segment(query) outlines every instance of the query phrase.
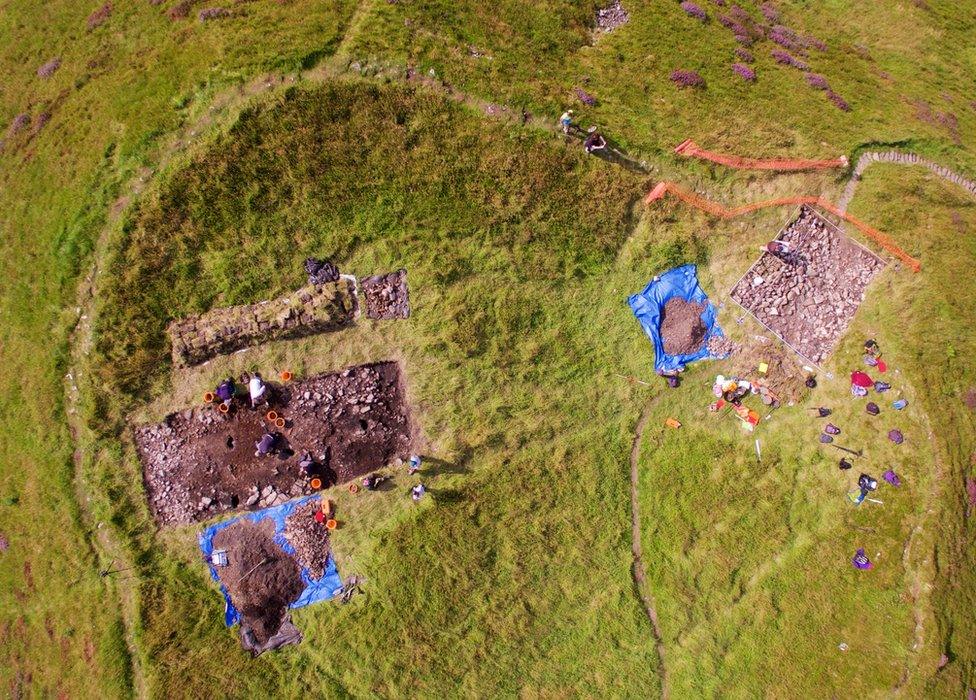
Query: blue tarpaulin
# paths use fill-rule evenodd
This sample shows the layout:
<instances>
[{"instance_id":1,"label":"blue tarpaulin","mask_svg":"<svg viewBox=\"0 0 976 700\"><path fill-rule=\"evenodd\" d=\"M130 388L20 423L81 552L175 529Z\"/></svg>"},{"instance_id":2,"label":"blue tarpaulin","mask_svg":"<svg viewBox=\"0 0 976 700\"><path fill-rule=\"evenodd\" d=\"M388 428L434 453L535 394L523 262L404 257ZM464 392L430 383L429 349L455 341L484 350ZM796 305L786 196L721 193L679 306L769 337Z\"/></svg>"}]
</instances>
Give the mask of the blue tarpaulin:
<instances>
[{"instance_id":1,"label":"blue tarpaulin","mask_svg":"<svg viewBox=\"0 0 976 700\"><path fill-rule=\"evenodd\" d=\"M200 548L210 564L210 572L213 579L220 584L220 589L225 599L225 623L229 627L239 622L240 614L231 601L227 589L220 581L216 567L210 562L213 551L213 538L218 532L244 519L257 523L270 518L275 524L274 542L290 555L294 555L295 550L284 537L285 520L296 508L320 497L314 494L282 505L246 514L208 527L199 536ZM334 597L339 593L342 585L333 557L329 555L323 576L319 580L312 580L306 567L301 569L301 577L306 586L298 598L290 604L289 608L297 608Z\"/></svg>"},{"instance_id":2,"label":"blue tarpaulin","mask_svg":"<svg viewBox=\"0 0 976 700\"><path fill-rule=\"evenodd\" d=\"M670 270L652 280L643 291L628 298L628 302L635 316L654 345L656 371L670 371L683 368L687 364L693 361L712 357L707 348L707 340L714 336L724 335L717 323L715 309L700 286L696 274L696 265L688 264ZM664 350L660 330L661 315L665 304L675 296L690 302L703 303L707 306L701 316L703 322L707 330L704 343L696 353L680 355L669 355Z\"/></svg>"}]
</instances>

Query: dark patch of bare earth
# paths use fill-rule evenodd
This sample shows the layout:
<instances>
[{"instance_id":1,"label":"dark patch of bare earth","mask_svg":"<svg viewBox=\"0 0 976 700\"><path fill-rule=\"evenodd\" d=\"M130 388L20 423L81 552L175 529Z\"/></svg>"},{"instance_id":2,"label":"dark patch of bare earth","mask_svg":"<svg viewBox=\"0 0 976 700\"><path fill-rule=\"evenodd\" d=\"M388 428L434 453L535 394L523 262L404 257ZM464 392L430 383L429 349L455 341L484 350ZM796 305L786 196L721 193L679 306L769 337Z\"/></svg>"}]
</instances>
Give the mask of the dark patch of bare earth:
<instances>
[{"instance_id":1,"label":"dark patch of bare earth","mask_svg":"<svg viewBox=\"0 0 976 700\"><path fill-rule=\"evenodd\" d=\"M288 421L283 429L275 429L266 419L267 405L254 412L238 401L231 413L224 415L207 405L169 415L162 423L137 427L134 435L152 515L160 525L186 524L207 519L223 512L239 508L256 509L271 506L313 492L297 463L306 449L323 464L323 485L346 482L408 455L410 447L410 421L399 366L394 362L382 362L319 375L289 385L273 387L272 407ZM255 444L266 430L280 432L284 449L279 455L255 456Z\"/></svg>"}]
</instances>

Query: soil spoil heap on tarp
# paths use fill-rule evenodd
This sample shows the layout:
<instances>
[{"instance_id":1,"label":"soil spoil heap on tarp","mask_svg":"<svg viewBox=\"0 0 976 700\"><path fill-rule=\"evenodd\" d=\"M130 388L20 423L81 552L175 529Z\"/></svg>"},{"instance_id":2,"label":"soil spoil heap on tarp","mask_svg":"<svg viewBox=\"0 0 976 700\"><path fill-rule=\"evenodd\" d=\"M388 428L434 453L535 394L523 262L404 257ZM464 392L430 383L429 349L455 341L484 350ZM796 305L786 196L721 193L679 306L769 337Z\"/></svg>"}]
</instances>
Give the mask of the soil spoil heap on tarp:
<instances>
[{"instance_id":1,"label":"soil spoil heap on tarp","mask_svg":"<svg viewBox=\"0 0 976 700\"><path fill-rule=\"evenodd\" d=\"M264 644L276 634L285 620L287 608L298 597L305 587L301 577L300 566L273 540L274 524L270 520L257 523L242 520L219 532L214 538L214 548L227 551L228 566L218 568L219 579L227 589L232 602L242 615L242 634L252 633L258 644Z\"/></svg>"},{"instance_id":2,"label":"soil spoil heap on tarp","mask_svg":"<svg viewBox=\"0 0 976 700\"><path fill-rule=\"evenodd\" d=\"M688 301L678 297L674 297L665 303L661 317L661 335L665 352L671 355L680 355L696 353L702 346L708 331L701 317L707 305Z\"/></svg>"}]
</instances>

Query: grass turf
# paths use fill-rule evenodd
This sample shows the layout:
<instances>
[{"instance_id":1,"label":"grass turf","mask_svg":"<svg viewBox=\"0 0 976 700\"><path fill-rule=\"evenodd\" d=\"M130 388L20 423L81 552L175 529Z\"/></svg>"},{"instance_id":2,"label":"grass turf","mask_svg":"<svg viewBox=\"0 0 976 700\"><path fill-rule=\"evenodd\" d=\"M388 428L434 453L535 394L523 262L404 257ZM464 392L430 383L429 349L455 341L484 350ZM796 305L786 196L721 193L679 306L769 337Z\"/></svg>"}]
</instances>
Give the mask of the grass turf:
<instances>
[{"instance_id":1,"label":"grass turf","mask_svg":"<svg viewBox=\"0 0 976 700\"><path fill-rule=\"evenodd\" d=\"M583 118L603 121L617 139L651 157L653 166L702 180L732 199L834 186L827 177L753 178L656 158L692 130L700 142L747 154L844 152L866 141L898 141L969 167L972 118L960 93L973 62L962 46L973 21L958 6L933 2L889 12L837 2L819 9L785 8L790 19L826 38L832 48L817 67L856 108L850 115L836 111L800 82L800 76L761 57L760 82L745 90L713 45L733 46L715 24L700 29L676 9L635 6L629 27L561 61L553 57L583 45L588 6L503 7L496 17L478 17L467 4L439 8L436 26L425 7L366 3L353 19L351 3L318 5L294 23L270 3L245 4L227 21L171 23L156 6L120 11L92 33L82 29L90 8L24 5L5 15L3 62L14 77L0 91L5 117L52 112L41 132L8 136L3 157L4 255L4 503L0 523L15 546L3 556L4 638L11 641L3 682L48 692L128 694L133 685L112 580L96 577L110 548L85 546L96 531L75 500L59 378L65 367L75 283L122 182L142 164L156 165L179 124L207 124L222 89L261 69L305 66L335 50L346 25L361 30L344 45L350 59L370 55L381 68L413 60L486 97L558 113L580 75L591 74L601 105ZM652 649L626 578L626 451L643 394L614 384L606 368L643 373L647 347L620 301L658 268L692 259L707 265L717 289L739 255L736 246L775 228L774 214L720 226L673 208L642 221L633 238L580 261L572 251L530 245L519 198L487 200L474 251L458 256L449 227L414 228L409 245L390 235L412 209L381 194L354 213L344 233L306 232L299 245L330 245L371 269L400 261L435 232L439 266L427 303L457 315L422 331L380 328L267 349L250 357L314 370L402 351L425 370L414 378L417 397L444 405L421 407L429 435L449 435L431 446L470 472L444 476L437 509L363 514L370 531L349 529L338 553L368 572L382 601L340 611L308 609L298 615L317 643L248 665L219 626L219 606L195 557L189 531L154 536L146 522L134 464L113 438L131 394L82 405L103 442L83 442L85 510L117 532L139 565L135 642L155 694L194 690L233 682L254 692L436 692L450 686L463 666L466 692L553 693L595 678L595 687L618 695L654 686ZM867 609L893 613L891 630L868 614L858 654L888 654L878 674L862 678L827 654L833 644L804 645L856 610L860 593L825 563L851 543L777 485L809 489L826 519L836 512L836 472L817 474L784 446L763 488L763 512L777 527L761 528L738 503L713 505L713 522L762 543L767 529L780 550L737 551L720 532L690 550L686 561L670 549L695 518L690 506L665 512L676 536L644 544L677 565L652 577L677 666L675 687L720 692L719 682L760 690L856 688L881 695L911 656L911 601L894 602L894 592L934 578L923 555L897 583L888 569L865 591ZM894 285L875 313L900 330L883 341L898 353L927 411L941 418L934 445L945 471L926 537L938 542L939 572L922 654L907 687L957 694L974 676L967 612L973 590L964 561L970 546L962 490L973 418L957 405L945 415L936 387L962 392L972 372L956 301L972 294L964 284L973 252L948 235L955 210L972 231L966 199L896 173L875 182L871 174L851 210L939 261L947 249L951 263ZM169 251L161 263L178 269L171 280L202 274L209 287L190 290L186 308L263 295L297 277L234 283L224 249ZM227 197L249 199L235 211L216 212L217 222L243 212L256 246L279 232L297 195L271 186ZM103 375L113 387L166 399L166 379L148 358L160 356L158 317L129 317L152 382L136 374ZM665 78L671 67L660 56L679 56L706 76L705 93L678 93ZM71 37L71 54L50 82L32 76L49 56L47 36ZM890 549L919 506L899 503L876 542ZM437 34L450 25L455 38L421 41L397 36L405 18ZM471 72L463 41L496 54L498 69ZM527 148L521 138L490 130L500 162ZM742 632L744 604L736 605L736 586L767 615ZM701 453L724 454L737 435L701 436ZM708 566L716 550L744 572L732 579ZM542 267L543 277L532 283L510 271L524 260ZM214 377L204 373L177 379L192 397ZM260 199L272 192L285 213L272 225ZM917 239L909 202L924 208L926 237ZM712 474L696 496L707 497L727 482ZM664 455L698 463L702 457L669 445ZM389 162L380 161L378 189L391 188ZM820 579L823 594L801 585L800 570ZM85 580L67 593L56 582L76 572ZM812 671L808 681L781 672L783 663ZM498 588L478 579L479 569L501 572ZM579 573L589 565L610 574L593 582ZM936 331L923 304L939 299ZM874 60L854 58L854 42L866 44ZM579 193L569 197L572 212L588 212ZM950 663L935 675L936 654L945 649ZM364 672L354 664L368 653L378 661ZM759 594L740 581L759 571ZM715 595L717 603L678 606L684 601ZM430 193L432 172L411 175ZM60 613L88 605L72 625ZM738 478L759 479L740 458ZM488 233L501 229L504 246L498 251ZM499 163L500 180L522 176ZM383 231L383 238L360 239L359 230ZM815 550L820 532L834 548ZM646 465L641 479L663 478ZM678 492L681 482L651 484ZM136 298L141 309L160 300Z\"/></svg>"}]
</instances>

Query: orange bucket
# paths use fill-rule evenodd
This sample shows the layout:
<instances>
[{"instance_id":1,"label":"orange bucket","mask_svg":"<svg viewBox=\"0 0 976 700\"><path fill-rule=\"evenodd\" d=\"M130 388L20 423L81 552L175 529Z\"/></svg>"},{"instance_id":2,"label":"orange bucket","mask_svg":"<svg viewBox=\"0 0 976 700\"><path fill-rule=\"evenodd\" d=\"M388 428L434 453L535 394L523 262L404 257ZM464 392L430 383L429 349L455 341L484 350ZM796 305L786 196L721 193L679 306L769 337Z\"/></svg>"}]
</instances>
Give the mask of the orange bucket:
<instances>
[{"instance_id":1,"label":"orange bucket","mask_svg":"<svg viewBox=\"0 0 976 700\"><path fill-rule=\"evenodd\" d=\"M277 412L273 410L271 410L266 414L266 418L268 421L273 423L277 420L278 416Z\"/></svg>"},{"instance_id":2,"label":"orange bucket","mask_svg":"<svg viewBox=\"0 0 976 700\"><path fill-rule=\"evenodd\" d=\"M279 416L274 422L275 426L279 428L284 428L286 424L285 418Z\"/></svg>"},{"instance_id":3,"label":"orange bucket","mask_svg":"<svg viewBox=\"0 0 976 700\"><path fill-rule=\"evenodd\" d=\"M285 371L281 372L280 377L283 382L287 382L289 381L293 378L293 374L289 371Z\"/></svg>"},{"instance_id":4,"label":"orange bucket","mask_svg":"<svg viewBox=\"0 0 976 700\"><path fill-rule=\"evenodd\" d=\"M225 414L229 412L229 407L228 405L224 403L220 403L219 405L218 403L218 409L221 413Z\"/></svg>"},{"instance_id":5,"label":"orange bucket","mask_svg":"<svg viewBox=\"0 0 976 700\"><path fill-rule=\"evenodd\" d=\"M310 480L310 487L316 490L320 489L322 485L322 480L318 478L314 478Z\"/></svg>"},{"instance_id":6,"label":"orange bucket","mask_svg":"<svg viewBox=\"0 0 976 700\"><path fill-rule=\"evenodd\" d=\"M204 403L212 403L216 397L214 392L209 391L204 393L203 397Z\"/></svg>"},{"instance_id":7,"label":"orange bucket","mask_svg":"<svg viewBox=\"0 0 976 700\"><path fill-rule=\"evenodd\" d=\"M350 493L357 493L359 489L358 485L355 483L351 483L348 488L349 488Z\"/></svg>"},{"instance_id":8,"label":"orange bucket","mask_svg":"<svg viewBox=\"0 0 976 700\"><path fill-rule=\"evenodd\" d=\"M336 520L334 519L329 519L326 521L326 525L327 529L332 530L336 529L336 528L338 524Z\"/></svg>"}]
</instances>

